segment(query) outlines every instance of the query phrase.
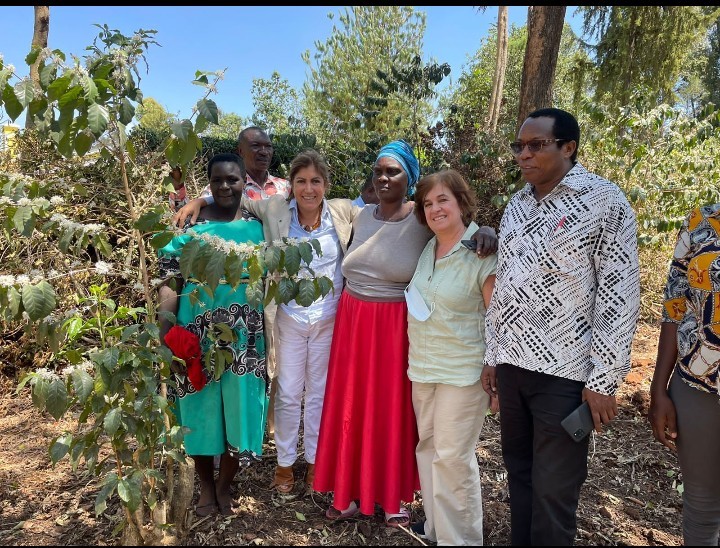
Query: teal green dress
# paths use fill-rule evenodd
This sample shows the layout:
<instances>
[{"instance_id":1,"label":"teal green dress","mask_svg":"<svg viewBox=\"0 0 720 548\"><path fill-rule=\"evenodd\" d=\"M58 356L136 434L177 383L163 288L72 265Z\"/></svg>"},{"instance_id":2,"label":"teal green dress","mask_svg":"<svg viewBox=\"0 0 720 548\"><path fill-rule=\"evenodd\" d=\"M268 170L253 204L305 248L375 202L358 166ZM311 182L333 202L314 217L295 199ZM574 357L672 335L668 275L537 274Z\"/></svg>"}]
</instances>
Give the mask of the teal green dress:
<instances>
[{"instance_id":1,"label":"teal green dress","mask_svg":"<svg viewBox=\"0 0 720 548\"><path fill-rule=\"evenodd\" d=\"M207 334L211 323L223 322L233 329L239 339L234 343L222 343L232 354L233 358L218 381L212 380L207 371L208 383L197 392L185 375L176 375L176 404L180 423L190 430L185 436L186 454L201 456L219 455L227 450L244 464L257 460L262 453L262 445L269 399L269 388L267 378L263 315L262 307L255 308L248 305L245 293L247 285L242 282L235 290L221 281L212 298L200 288L192 300L188 297L199 284L186 279L179 298L177 324L196 334L200 339L203 352L211 346ZM206 221L192 227L196 232L209 234L237 243L257 243L263 240L262 225L256 220L240 220L228 222ZM183 233L159 250L161 276L179 276L179 259L183 247L193 237Z\"/></svg>"}]
</instances>

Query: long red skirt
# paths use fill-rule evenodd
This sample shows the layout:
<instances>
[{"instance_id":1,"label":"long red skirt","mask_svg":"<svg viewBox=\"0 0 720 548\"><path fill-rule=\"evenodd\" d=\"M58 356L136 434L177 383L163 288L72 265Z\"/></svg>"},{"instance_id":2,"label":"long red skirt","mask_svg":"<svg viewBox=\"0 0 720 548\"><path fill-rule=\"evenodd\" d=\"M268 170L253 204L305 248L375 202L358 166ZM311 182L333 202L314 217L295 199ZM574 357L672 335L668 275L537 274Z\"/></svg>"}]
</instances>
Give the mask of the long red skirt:
<instances>
[{"instance_id":1,"label":"long red skirt","mask_svg":"<svg viewBox=\"0 0 720 548\"><path fill-rule=\"evenodd\" d=\"M347 508L353 500L360 499L360 512L372 516L376 502L388 513L398 513L401 501L412 502L415 490L420 489L415 450L418 440L416 420L412 404L411 383L407 377L408 361L407 307L405 302L370 302L361 300L343 292L339 303L331 349L316 459L316 474L312 488L321 492L334 491L333 506L340 510Z\"/></svg>"}]
</instances>

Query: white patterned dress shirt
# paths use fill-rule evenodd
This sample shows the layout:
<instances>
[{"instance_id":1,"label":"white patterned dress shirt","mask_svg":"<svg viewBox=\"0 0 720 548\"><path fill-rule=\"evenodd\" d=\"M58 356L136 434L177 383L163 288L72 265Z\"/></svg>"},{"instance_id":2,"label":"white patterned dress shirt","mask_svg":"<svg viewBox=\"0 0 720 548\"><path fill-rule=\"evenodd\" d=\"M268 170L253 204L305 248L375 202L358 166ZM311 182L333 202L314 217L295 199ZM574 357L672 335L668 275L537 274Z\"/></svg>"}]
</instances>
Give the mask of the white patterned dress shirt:
<instances>
[{"instance_id":1,"label":"white patterned dress shirt","mask_svg":"<svg viewBox=\"0 0 720 548\"><path fill-rule=\"evenodd\" d=\"M607 395L614 395L630 369L630 349L639 313L640 295L636 216L623 193L615 184L587 170L577 162L555 188L538 202L529 184L513 196L503 215L500 227L496 285L486 319L487 348L484 362L491 366L506 363L534 371L585 382L588 389Z\"/></svg>"}]
</instances>

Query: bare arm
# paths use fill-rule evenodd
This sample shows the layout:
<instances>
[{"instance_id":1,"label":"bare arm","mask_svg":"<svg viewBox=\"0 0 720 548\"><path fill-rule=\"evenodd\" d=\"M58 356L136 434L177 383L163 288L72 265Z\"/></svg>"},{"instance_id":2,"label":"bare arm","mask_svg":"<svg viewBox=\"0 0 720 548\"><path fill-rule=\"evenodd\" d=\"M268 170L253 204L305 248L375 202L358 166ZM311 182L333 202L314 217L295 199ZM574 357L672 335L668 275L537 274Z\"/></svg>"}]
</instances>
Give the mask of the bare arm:
<instances>
[{"instance_id":1,"label":"bare arm","mask_svg":"<svg viewBox=\"0 0 720 548\"><path fill-rule=\"evenodd\" d=\"M494 229L489 226L482 226L470 237L477 242L477 248L476 246L477 253L480 258L486 257L496 252L498 248L498 239Z\"/></svg>"},{"instance_id":2,"label":"bare arm","mask_svg":"<svg viewBox=\"0 0 720 548\"><path fill-rule=\"evenodd\" d=\"M201 197L191 200L175 213L172 218L172 225L182 228L184 226L185 220L188 216L191 216L191 224L195 224L195 223L202 208L209 204L206 199Z\"/></svg>"},{"instance_id":3,"label":"bare arm","mask_svg":"<svg viewBox=\"0 0 720 548\"><path fill-rule=\"evenodd\" d=\"M651 424L655 439L671 449L676 451L675 442L677 435L677 424L675 407L668 394L668 384L674 369L678 353L677 342L677 324L672 322L663 322L661 326L656 363L650 389L651 402L648 418Z\"/></svg>"}]
</instances>

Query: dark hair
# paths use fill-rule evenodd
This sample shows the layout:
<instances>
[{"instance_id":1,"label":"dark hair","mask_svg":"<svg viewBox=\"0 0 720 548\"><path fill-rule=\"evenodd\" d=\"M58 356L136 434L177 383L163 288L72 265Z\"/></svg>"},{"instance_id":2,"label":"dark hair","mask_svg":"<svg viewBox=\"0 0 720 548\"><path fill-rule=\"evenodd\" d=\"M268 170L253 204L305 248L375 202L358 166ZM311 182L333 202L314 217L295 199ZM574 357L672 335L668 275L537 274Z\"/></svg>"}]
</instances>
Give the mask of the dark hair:
<instances>
[{"instance_id":1,"label":"dark hair","mask_svg":"<svg viewBox=\"0 0 720 548\"><path fill-rule=\"evenodd\" d=\"M249 126L240 131L240 132L238 136L238 144L240 144L245 137L248 132L253 131L257 131L262 133L268 136L266 130L258 126Z\"/></svg>"},{"instance_id":2,"label":"dark hair","mask_svg":"<svg viewBox=\"0 0 720 548\"><path fill-rule=\"evenodd\" d=\"M207 169L207 175L209 179L211 175L212 168L215 163L224 162L236 163L240 168L244 180L246 176L246 172L245 168L244 163L241 157L236 154L232 153L218 153L211 158L208 162Z\"/></svg>"},{"instance_id":3,"label":"dark hair","mask_svg":"<svg viewBox=\"0 0 720 548\"><path fill-rule=\"evenodd\" d=\"M427 175L420 180L417 184L414 197L415 203L414 212L421 225L427 226L427 221L424 209L424 201L429 192L439 184L443 184L452 192L458 203L461 213L464 225L467 226L473 220L477 210L477 199L475 193L470 187L460 173L452 169L447 169Z\"/></svg>"},{"instance_id":4,"label":"dark hair","mask_svg":"<svg viewBox=\"0 0 720 548\"><path fill-rule=\"evenodd\" d=\"M293 180L297 174L299 170L312 166L318 171L326 184L330 184L329 169L326 162L320 153L313 149L308 149L301 152L294 157L290 164L289 179L292 185Z\"/></svg>"},{"instance_id":5,"label":"dark hair","mask_svg":"<svg viewBox=\"0 0 720 548\"><path fill-rule=\"evenodd\" d=\"M575 117L569 112L556 108L542 108L529 113L528 118L535 118L546 117L554 119L553 130L552 129L554 138L569 142L569 141L576 141L576 147L574 152L570 159L575 165L580 142L580 131L578 123Z\"/></svg>"},{"instance_id":6,"label":"dark hair","mask_svg":"<svg viewBox=\"0 0 720 548\"><path fill-rule=\"evenodd\" d=\"M360 192L363 192L367 190L372 187L373 187L373 172L371 171L368 175L361 187Z\"/></svg>"}]
</instances>

